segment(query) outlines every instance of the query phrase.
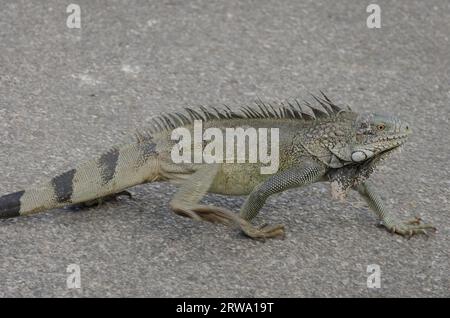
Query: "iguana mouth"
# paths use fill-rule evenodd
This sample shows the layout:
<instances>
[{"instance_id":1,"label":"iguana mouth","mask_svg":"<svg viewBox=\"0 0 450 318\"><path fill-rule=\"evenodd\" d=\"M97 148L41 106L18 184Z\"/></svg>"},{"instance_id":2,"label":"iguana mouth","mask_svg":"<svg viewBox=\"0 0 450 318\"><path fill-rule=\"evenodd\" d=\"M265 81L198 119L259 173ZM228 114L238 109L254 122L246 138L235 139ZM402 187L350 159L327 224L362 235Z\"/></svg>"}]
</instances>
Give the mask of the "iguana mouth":
<instances>
[{"instance_id":1,"label":"iguana mouth","mask_svg":"<svg viewBox=\"0 0 450 318\"><path fill-rule=\"evenodd\" d=\"M390 136L382 137L379 138L378 141L388 141L400 139L404 139L408 138L410 134L408 133L404 133L406 134L398 134Z\"/></svg>"},{"instance_id":2,"label":"iguana mouth","mask_svg":"<svg viewBox=\"0 0 450 318\"><path fill-rule=\"evenodd\" d=\"M400 134L391 136L381 137L377 139L373 142L369 144L365 145L364 149L365 148L375 153L379 153L374 157L382 156L380 155L386 154L402 146L407 140L409 136L409 133L406 134ZM388 145L384 144L388 142Z\"/></svg>"}]
</instances>

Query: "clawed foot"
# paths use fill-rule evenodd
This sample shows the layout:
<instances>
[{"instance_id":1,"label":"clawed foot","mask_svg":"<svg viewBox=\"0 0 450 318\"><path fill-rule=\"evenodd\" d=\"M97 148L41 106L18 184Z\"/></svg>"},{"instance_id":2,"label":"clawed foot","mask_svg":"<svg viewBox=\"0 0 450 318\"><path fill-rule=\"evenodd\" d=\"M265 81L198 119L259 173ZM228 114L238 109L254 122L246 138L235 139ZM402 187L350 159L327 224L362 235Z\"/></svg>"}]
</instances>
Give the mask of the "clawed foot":
<instances>
[{"instance_id":1,"label":"clawed foot","mask_svg":"<svg viewBox=\"0 0 450 318\"><path fill-rule=\"evenodd\" d=\"M224 208L216 207L214 206L201 205L190 208L191 209L173 207L175 213L197 220L201 220L210 222L223 224L229 226L234 225L239 227L246 236L256 239L262 239L278 237L284 237L284 225L277 225L273 226L265 225L258 227L253 226L250 222L242 218L235 213Z\"/></svg>"},{"instance_id":2,"label":"clawed foot","mask_svg":"<svg viewBox=\"0 0 450 318\"><path fill-rule=\"evenodd\" d=\"M228 225L236 224L243 232L246 236L256 239L261 239L279 237L284 237L284 226L282 225L268 226L270 225L265 224L260 227L255 227L249 222L233 212L223 208L216 207L210 206L206 206L193 209L201 219L206 221Z\"/></svg>"},{"instance_id":3,"label":"clawed foot","mask_svg":"<svg viewBox=\"0 0 450 318\"><path fill-rule=\"evenodd\" d=\"M397 223L397 224L387 228L392 232L409 238L415 235L419 234L423 234L428 236L430 231L436 232L436 228L433 225L424 223L422 222L421 218L417 217L412 220L402 223Z\"/></svg>"}]
</instances>

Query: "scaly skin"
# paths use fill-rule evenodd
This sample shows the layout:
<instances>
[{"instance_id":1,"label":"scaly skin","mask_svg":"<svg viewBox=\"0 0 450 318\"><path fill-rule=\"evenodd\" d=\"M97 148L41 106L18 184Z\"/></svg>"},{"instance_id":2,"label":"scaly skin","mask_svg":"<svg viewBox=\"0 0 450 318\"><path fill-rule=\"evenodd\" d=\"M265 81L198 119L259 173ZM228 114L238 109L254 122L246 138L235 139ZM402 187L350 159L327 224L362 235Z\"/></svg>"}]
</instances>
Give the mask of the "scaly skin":
<instances>
[{"instance_id":1,"label":"scaly skin","mask_svg":"<svg viewBox=\"0 0 450 318\"><path fill-rule=\"evenodd\" d=\"M54 178L44 185L0 197L0 217L5 218L33 214L45 210L78 204L90 205L124 193L127 188L144 183L167 180L180 185L180 189L170 203L171 209L176 213L193 219L238 226L248 236L254 238L266 238L284 235L283 225L255 227L250 222L258 213L269 196L288 189L300 187L316 182L330 181L333 197L344 199L349 189L358 191L388 230L401 235L409 236L420 233L424 234L435 228L418 220L404 223L399 222L390 214L368 179L378 164L406 141L411 131L408 125L397 118L372 114L358 114L349 110L344 110L334 104L323 93L323 98L313 97L323 110L313 107L306 101L304 105L311 110L307 114L297 100L283 103L276 108L260 102L257 107L243 107L240 115L228 109L214 112L203 107L201 113L187 108L188 117L180 113L164 115L155 122L155 126L148 134L137 134L137 141L129 145L114 147L99 157ZM203 129L214 127L224 132L226 128L246 127L261 128L279 128L280 165L278 171L272 175L260 173L261 164L241 163L189 164L172 162L171 151L177 142L170 139L173 128L184 127L193 132L193 120L203 120ZM224 208L198 203L207 192L231 195L249 195L238 215Z\"/></svg>"}]
</instances>

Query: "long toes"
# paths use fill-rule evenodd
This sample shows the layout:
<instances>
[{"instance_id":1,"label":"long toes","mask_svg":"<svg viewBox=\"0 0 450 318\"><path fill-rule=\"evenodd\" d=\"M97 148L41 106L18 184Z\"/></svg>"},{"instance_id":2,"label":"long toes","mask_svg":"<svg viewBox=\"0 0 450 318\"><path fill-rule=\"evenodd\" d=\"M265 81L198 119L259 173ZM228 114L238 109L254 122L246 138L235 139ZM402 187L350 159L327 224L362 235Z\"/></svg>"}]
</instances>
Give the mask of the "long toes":
<instances>
[{"instance_id":1,"label":"long toes","mask_svg":"<svg viewBox=\"0 0 450 318\"><path fill-rule=\"evenodd\" d=\"M241 224L241 228L246 235L252 238L258 239L259 238L263 239L267 238L271 238L275 237L284 236L284 226L280 225L272 226L265 225L261 228L257 228L253 226L250 224Z\"/></svg>"},{"instance_id":2,"label":"long toes","mask_svg":"<svg viewBox=\"0 0 450 318\"><path fill-rule=\"evenodd\" d=\"M430 224L422 224L420 227L420 229L429 229L435 231L437 231L437 228L434 226Z\"/></svg>"},{"instance_id":3,"label":"long toes","mask_svg":"<svg viewBox=\"0 0 450 318\"><path fill-rule=\"evenodd\" d=\"M406 222L405 224L412 225L417 225L421 224L422 220L420 217L417 217L411 220Z\"/></svg>"},{"instance_id":4,"label":"long toes","mask_svg":"<svg viewBox=\"0 0 450 318\"><path fill-rule=\"evenodd\" d=\"M202 219L209 222L213 223L217 223L226 225L230 224L230 221L228 219L215 215L210 215L204 214L206 215L201 215Z\"/></svg>"},{"instance_id":5,"label":"long toes","mask_svg":"<svg viewBox=\"0 0 450 318\"><path fill-rule=\"evenodd\" d=\"M206 221L208 221L214 223L219 223L227 225L230 225L235 217L233 212L210 208L206 208L202 207L200 208L193 209L199 216L200 217Z\"/></svg>"},{"instance_id":6,"label":"long toes","mask_svg":"<svg viewBox=\"0 0 450 318\"><path fill-rule=\"evenodd\" d=\"M406 223L406 225L395 226L390 230L394 233L396 233L404 236L408 238L410 238L415 235L419 234L423 234L427 236L428 236L428 232L429 230L433 231L437 231L435 227L429 224L422 224L412 225L408 223Z\"/></svg>"},{"instance_id":7,"label":"long toes","mask_svg":"<svg viewBox=\"0 0 450 318\"><path fill-rule=\"evenodd\" d=\"M197 215L203 219L201 220L204 220L213 223L218 223L226 225L230 225L231 224L231 220L228 218L218 214L202 212L197 212Z\"/></svg>"},{"instance_id":8,"label":"long toes","mask_svg":"<svg viewBox=\"0 0 450 318\"><path fill-rule=\"evenodd\" d=\"M433 225L425 223L422 222L422 219L418 218L414 219L404 223L404 224L407 228L418 229L436 229Z\"/></svg>"},{"instance_id":9,"label":"long toes","mask_svg":"<svg viewBox=\"0 0 450 318\"><path fill-rule=\"evenodd\" d=\"M275 226L270 226L265 228L264 230L266 233L266 237L284 237L285 233L284 228L285 227L281 225L277 225Z\"/></svg>"},{"instance_id":10,"label":"long toes","mask_svg":"<svg viewBox=\"0 0 450 318\"><path fill-rule=\"evenodd\" d=\"M426 224L422 223L420 224L408 227L409 229L416 230L434 230L435 232L436 228L432 225L430 224Z\"/></svg>"},{"instance_id":11,"label":"long toes","mask_svg":"<svg viewBox=\"0 0 450 318\"><path fill-rule=\"evenodd\" d=\"M428 232L424 229L418 229L416 233L417 234L422 234L426 236L429 236Z\"/></svg>"},{"instance_id":12,"label":"long toes","mask_svg":"<svg viewBox=\"0 0 450 318\"><path fill-rule=\"evenodd\" d=\"M179 215L184 217L188 217L198 221L201 221L202 219L203 218L199 217L197 213L193 211L189 210L174 210L175 213Z\"/></svg>"}]
</instances>

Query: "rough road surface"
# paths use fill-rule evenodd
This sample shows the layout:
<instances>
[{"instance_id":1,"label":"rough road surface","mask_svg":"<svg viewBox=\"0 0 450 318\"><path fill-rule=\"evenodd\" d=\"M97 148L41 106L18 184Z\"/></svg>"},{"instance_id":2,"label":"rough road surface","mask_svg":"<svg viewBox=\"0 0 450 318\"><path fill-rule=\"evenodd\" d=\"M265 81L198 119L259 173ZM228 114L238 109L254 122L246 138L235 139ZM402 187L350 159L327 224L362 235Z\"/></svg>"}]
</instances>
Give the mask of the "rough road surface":
<instances>
[{"instance_id":1,"label":"rough road surface","mask_svg":"<svg viewBox=\"0 0 450 318\"><path fill-rule=\"evenodd\" d=\"M347 203L333 202L326 184L291 191L270 199L257 221L288 225L285 240L254 241L229 228L194 222L171 213L167 203L176 189L166 183L134 187L135 202L124 198L97 208L76 212L58 210L27 218L0 221L0 296L157 296L260 296L296 297L301 296L450 296L449 286L450 108L450 2L446 0L417 1L377 1L381 8L381 29L369 29L366 25L368 1L182 1L176 0L128 3L124 1L73 1L81 6L81 30L66 27L66 1L2 1L0 13L0 194L6 194L45 180L99 153L112 145L130 141L135 128L145 126L153 116L163 111L178 110L187 105L227 103L232 106L250 102L257 97L268 101L292 96L307 97L308 92L323 90L340 103L350 104L356 110L394 113L412 123L414 134L402 153L373 177L400 218L408 219L417 215L437 226L440 232L428 239L417 237L407 240L375 226L376 220L357 196L353 194ZM367 288L367 267L375 263L381 268L381 289ZM71 289L66 284L69 264L79 265L81 272L81 289ZM244 198L209 196L208 201L238 210Z\"/></svg>"}]
</instances>

